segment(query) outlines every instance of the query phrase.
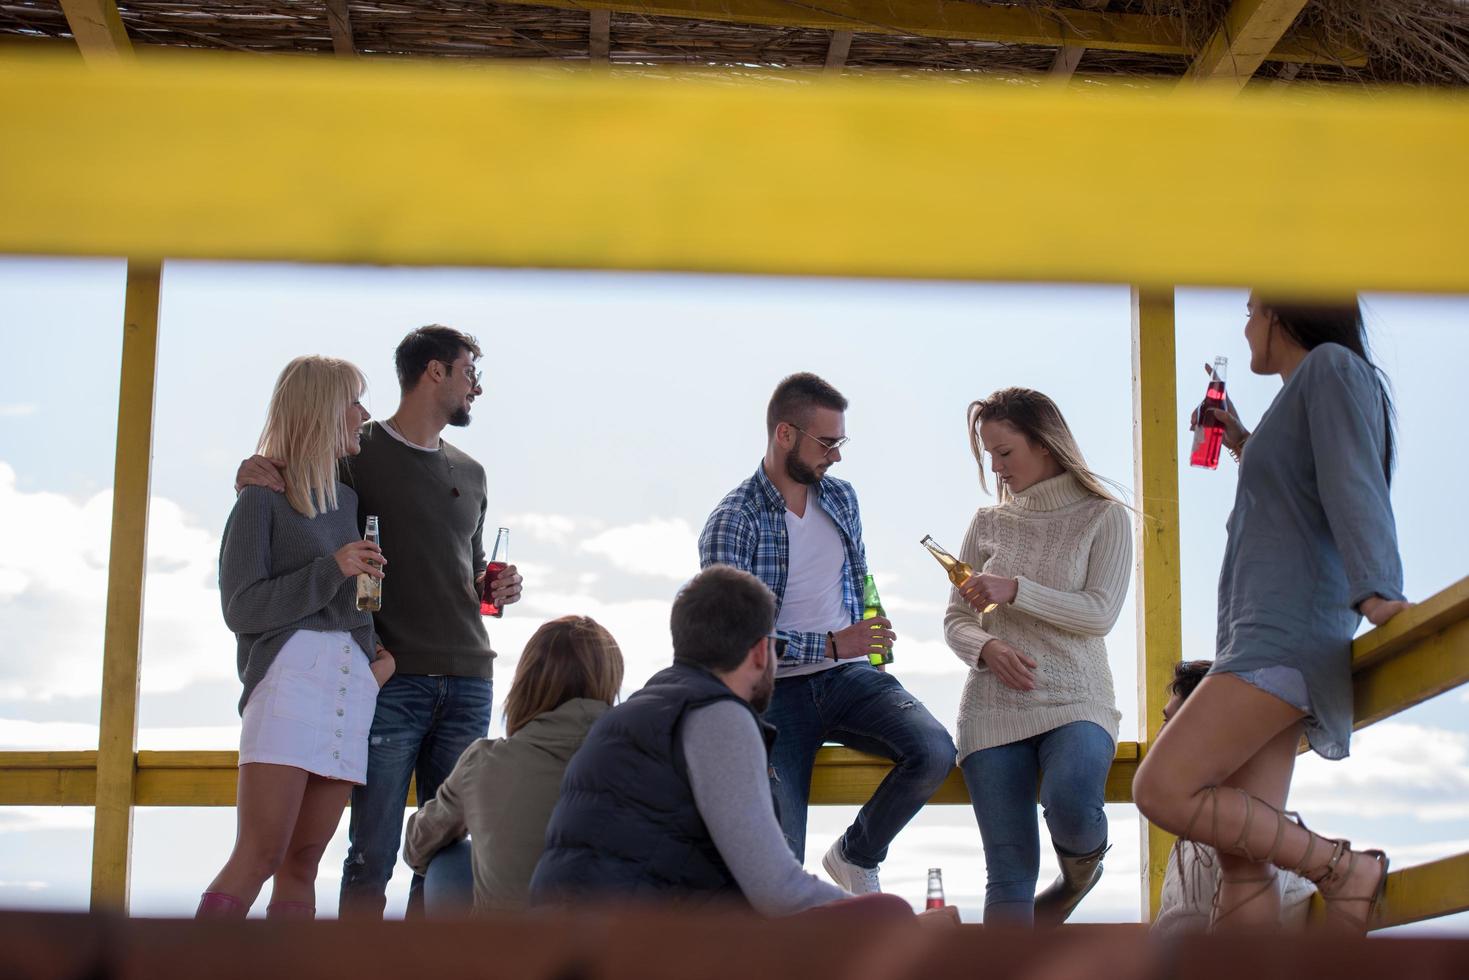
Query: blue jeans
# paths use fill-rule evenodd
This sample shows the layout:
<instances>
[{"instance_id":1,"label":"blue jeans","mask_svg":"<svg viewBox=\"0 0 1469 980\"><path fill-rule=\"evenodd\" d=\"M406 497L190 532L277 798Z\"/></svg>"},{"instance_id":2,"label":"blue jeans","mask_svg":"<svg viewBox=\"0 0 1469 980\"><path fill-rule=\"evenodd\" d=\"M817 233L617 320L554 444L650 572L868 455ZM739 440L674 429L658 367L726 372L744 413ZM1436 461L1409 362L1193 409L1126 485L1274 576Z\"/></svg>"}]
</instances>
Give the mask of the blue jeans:
<instances>
[{"instance_id":1,"label":"blue jeans","mask_svg":"<svg viewBox=\"0 0 1469 980\"><path fill-rule=\"evenodd\" d=\"M340 896L340 914L344 917L381 916L386 902L385 890L397 862L410 778L416 776L419 805L433 797L468 745L487 734L492 710L492 681L486 678L394 674L379 692L370 735L366 784L353 789L349 825L349 852L344 864ZM415 874L411 883L407 913L411 918L423 914L423 878Z\"/></svg>"},{"instance_id":2,"label":"blue jeans","mask_svg":"<svg viewBox=\"0 0 1469 980\"><path fill-rule=\"evenodd\" d=\"M474 883L472 860L472 845L467 837L441 848L430 860L424 880L424 910L426 917L449 918L466 915L473 911Z\"/></svg>"},{"instance_id":3,"label":"blue jeans","mask_svg":"<svg viewBox=\"0 0 1469 980\"><path fill-rule=\"evenodd\" d=\"M960 763L982 836L987 875L984 922L990 924L1032 925L1040 856L1039 832L1035 814L1037 782L1044 815L1055 849L1070 855L1085 855L1101 847L1107 841L1107 823L1103 807L1105 783L1116 750L1107 731L1092 722L1075 722L1027 739L973 752Z\"/></svg>"},{"instance_id":4,"label":"blue jeans","mask_svg":"<svg viewBox=\"0 0 1469 980\"><path fill-rule=\"evenodd\" d=\"M947 730L893 676L860 663L835 667L819 673L777 680L773 700L764 718L779 731L771 755L771 790L779 805L782 830L797 861L804 861L808 800L816 752L825 741L835 741L852 748L891 759L895 764L842 837L842 850L848 862L873 869L885 859L891 841L931 797L953 768L956 750Z\"/></svg>"}]
</instances>

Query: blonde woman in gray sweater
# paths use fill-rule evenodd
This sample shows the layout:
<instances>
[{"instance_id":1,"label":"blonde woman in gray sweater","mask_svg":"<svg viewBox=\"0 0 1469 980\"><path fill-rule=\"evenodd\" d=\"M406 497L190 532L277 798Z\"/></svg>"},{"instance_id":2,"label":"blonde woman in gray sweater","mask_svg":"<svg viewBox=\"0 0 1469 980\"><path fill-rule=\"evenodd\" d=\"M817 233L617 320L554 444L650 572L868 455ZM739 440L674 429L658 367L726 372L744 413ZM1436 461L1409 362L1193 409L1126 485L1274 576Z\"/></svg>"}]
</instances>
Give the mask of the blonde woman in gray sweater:
<instances>
[{"instance_id":1,"label":"blonde woman in gray sweater","mask_svg":"<svg viewBox=\"0 0 1469 980\"><path fill-rule=\"evenodd\" d=\"M1119 718L1103 638L1115 623L1129 583L1132 534L1128 510L1088 467L1059 409L1047 395L1027 389L1009 387L968 406L970 442L985 489L984 455L997 479L999 504L976 512L960 553L976 572L952 594L945 620L946 641L970 669L962 696L958 729L959 759L982 836L987 868L985 924L1026 926L1062 923L1099 878L1108 840L1103 791L1115 750ZM1041 896L1035 894L1040 854L1035 805L1038 784L1044 815L1061 867L1061 875Z\"/></svg>"}]
</instances>

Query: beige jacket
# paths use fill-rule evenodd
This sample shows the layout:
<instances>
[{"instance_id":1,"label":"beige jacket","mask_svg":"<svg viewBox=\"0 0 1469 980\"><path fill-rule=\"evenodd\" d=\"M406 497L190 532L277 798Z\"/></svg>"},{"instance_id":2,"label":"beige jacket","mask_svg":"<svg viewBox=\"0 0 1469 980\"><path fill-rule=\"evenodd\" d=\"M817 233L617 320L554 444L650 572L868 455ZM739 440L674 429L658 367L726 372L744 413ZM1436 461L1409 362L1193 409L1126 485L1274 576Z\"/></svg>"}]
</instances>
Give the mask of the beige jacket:
<instances>
[{"instance_id":1,"label":"beige jacket","mask_svg":"<svg viewBox=\"0 0 1469 980\"><path fill-rule=\"evenodd\" d=\"M543 849L546 826L557 799L564 769L594 723L610 706L596 699L574 699L533 719L509 738L477 740L465 751L434 797L409 819L404 849L405 861L421 875L437 851L469 834L473 853L475 911L514 911L526 908L530 880Z\"/></svg>"}]
</instances>

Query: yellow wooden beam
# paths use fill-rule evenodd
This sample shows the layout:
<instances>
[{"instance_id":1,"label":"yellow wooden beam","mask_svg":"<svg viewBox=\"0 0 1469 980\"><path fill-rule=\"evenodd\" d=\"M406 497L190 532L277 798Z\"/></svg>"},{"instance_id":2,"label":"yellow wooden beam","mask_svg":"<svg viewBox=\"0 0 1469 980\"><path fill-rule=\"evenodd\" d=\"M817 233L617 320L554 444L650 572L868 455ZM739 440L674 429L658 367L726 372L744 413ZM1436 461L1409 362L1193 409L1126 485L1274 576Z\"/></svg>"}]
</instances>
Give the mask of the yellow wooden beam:
<instances>
[{"instance_id":1,"label":"yellow wooden beam","mask_svg":"<svg viewBox=\"0 0 1469 980\"><path fill-rule=\"evenodd\" d=\"M1064 84L1070 80L1084 55L1087 46L1081 43L1064 45L1056 53L1048 73L1052 82ZM1111 0L1082 0L1084 6L1099 11L1105 10Z\"/></svg>"},{"instance_id":2,"label":"yellow wooden beam","mask_svg":"<svg viewBox=\"0 0 1469 980\"><path fill-rule=\"evenodd\" d=\"M1228 83L1237 89L1243 86L1280 41L1309 0L1234 0L1220 24L1202 50L1194 59L1184 77L1183 84L1202 82Z\"/></svg>"},{"instance_id":3,"label":"yellow wooden beam","mask_svg":"<svg viewBox=\"0 0 1469 980\"><path fill-rule=\"evenodd\" d=\"M1137 509L1142 513L1135 520L1139 737L1144 752L1159 731L1169 683L1182 646L1182 629L1178 473L1175 308L1173 290L1133 289L1132 322L1135 487ZM1145 820L1141 822L1142 907L1150 920L1157 914L1168 853L1174 838Z\"/></svg>"},{"instance_id":4,"label":"yellow wooden beam","mask_svg":"<svg viewBox=\"0 0 1469 980\"><path fill-rule=\"evenodd\" d=\"M119 12L115 0L61 0L61 6L78 47L86 58L99 60L132 57L132 46Z\"/></svg>"},{"instance_id":5,"label":"yellow wooden beam","mask_svg":"<svg viewBox=\"0 0 1469 980\"><path fill-rule=\"evenodd\" d=\"M1159 54L1192 55L1179 23L1168 17L1116 13L1108 14L1072 9L1062 12L1022 6L969 2L965 0L905 0L900 5L887 0L826 0L818 5L781 0L528 0L512 0L519 5L578 10L597 9L648 16L663 16L727 23L921 37L1056 46L1079 43L1103 49ZM1272 59L1317 63L1364 62L1360 51L1322 52L1318 45L1285 39L1269 54Z\"/></svg>"},{"instance_id":6,"label":"yellow wooden beam","mask_svg":"<svg viewBox=\"0 0 1469 980\"><path fill-rule=\"evenodd\" d=\"M136 754L135 806L234 806L236 799L238 754L233 751L141 751ZM97 752L0 752L0 806L94 805ZM811 805L858 805L866 801L893 766L888 760L843 748L826 747L819 750L812 785ZM1119 743L1106 789L1108 802L1130 802L1131 781L1141 754L1136 742ZM969 800L958 768L930 801L936 804L969 804ZM411 786L407 805L416 806L416 794Z\"/></svg>"},{"instance_id":7,"label":"yellow wooden beam","mask_svg":"<svg viewBox=\"0 0 1469 980\"><path fill-rule=\"evenodd\" d=\"M1391 716L1469 681L1469 619L1460 619L1395 655L1354 671L1354 728L1359 729Z\"/></svg>"},{"instance_id":8,"label":"yellow wooden beam","mask_svg":"<svg viewBox=\"0 0 1469 980\"><path fill-rule=\"evenodd\" d=\"M135 759L146 544L148 520L161 265L128 261L104 642L102 693L96 775L91 907L127 910L135 781Z\"/></svg>"},{"instance_id":9,"label":"yellow wooden beam","mask_svg":"<svg viewBox=\"0 0 1469 980\"><path fill-rule=\"evenodd\" d=\"M1469 192L1469 100L1435 93L1226 98L1207 93L1016 91L1014 87L844 79L817 86L681 84L646 79L332 59L257 61L184 56L103 71L20 56L0 64L0 252L404 264L680 270L735 273L1227 285L1328 293L1359 289L1469 292ZM812 201L836 202L817 223L806 220ZM1200 235L1199 216L1229 212ZM1088 146L1088 167L1073 164L1078 145Z\"/></svg>"},{"instance_id":10,"label":"yellow wooden beam","mask_svg":"<svg viewBox=\"0 0 1469 980\"><path fill-rule=\"evenodd\" d=\"M1433 635L1462 620L1469 619L1469 576L1412 606L1383 625L1357 638L1353 644L1352 668L1357 672L1400 653L1423 642Z\"/></svg>"}]
</instances>

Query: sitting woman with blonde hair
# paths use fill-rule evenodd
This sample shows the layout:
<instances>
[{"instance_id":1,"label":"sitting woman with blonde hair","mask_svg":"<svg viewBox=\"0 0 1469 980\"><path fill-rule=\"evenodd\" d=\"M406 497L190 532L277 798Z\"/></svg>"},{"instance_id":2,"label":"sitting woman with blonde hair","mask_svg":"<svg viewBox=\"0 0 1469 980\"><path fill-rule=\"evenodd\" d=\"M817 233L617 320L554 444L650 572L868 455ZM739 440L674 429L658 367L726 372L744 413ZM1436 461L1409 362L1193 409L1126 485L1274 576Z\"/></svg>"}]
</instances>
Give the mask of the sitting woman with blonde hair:
<instances>
[{"instance_id":1,"label":"sitting woman with blonde hair","mask_svg":"<svg viewBox=\"0 0 1469 980\"><path fill-rule=\"evenodd\" d=\"M409 819L404 850L406 863L426 878L426 910L435 915L452 910L463 901L456 883L467 856L473 865L473 908L478 912L522 910L526 907L530 881L543 849L547 823L558 798L563 772L594 723L610 708L621 687L624 668L619 646L607 630L587 616L566 616L546 622L531 637L519 661L505 706L507 736L502 739L480 739L469 746L433 798ZM465 855L464 834L468 833L470 855Z\"/></svg>"},{"instance_id":2,"label":"sitting woman with blonde hair","mask_svg":"<svg viewBox=\"0 0 1469 980\"><path fill-rule=\"evenodd\" d=\"M258 447L261 454L283 460L284 495L256 486L240 492L224 530L219 565L219 585L225 623L237 636L237 667L244 689L240 704L243 720L239 758L237 839L228 861L202 896L197 917L244 918L267 879L275 878L267 918L312 918L315 911L315 879L320 858L337 826L353 785L365 781L368 736L379 686L393 673L393 658L377 644L371 614L357 609L355 581L362 573L381 580L385 562L377 544L362 540L356 494L337 480L339 461L360 452L360 430L370 415L361 403L366 381L359 368L341 359L312 356L293 359L277 380Z\"/></svg>"}]
</instances>

